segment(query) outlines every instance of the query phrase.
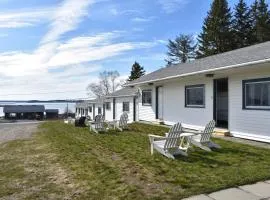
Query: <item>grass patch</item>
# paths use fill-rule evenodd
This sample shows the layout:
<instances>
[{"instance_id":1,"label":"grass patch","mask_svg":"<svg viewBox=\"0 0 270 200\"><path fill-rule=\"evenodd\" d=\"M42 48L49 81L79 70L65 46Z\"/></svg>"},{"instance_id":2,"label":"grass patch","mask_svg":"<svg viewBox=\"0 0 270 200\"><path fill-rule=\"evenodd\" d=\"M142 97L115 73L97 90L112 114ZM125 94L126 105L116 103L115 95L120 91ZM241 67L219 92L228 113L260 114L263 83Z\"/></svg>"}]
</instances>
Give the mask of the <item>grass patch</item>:
<instances>
[{"instance_id":1,"label":"grass patch","mask_svg":"<svg viewBox=\"0 0 270 200\"><path fill-rule=\"evenodd\" d=\"M40 189L35 193L30 193L25 199L37 199L41 197L59 199L63 198L80 199L177 199L202 193L208 193L218 190L263 180L270 179L270 150L257 148L251 146L215 139L216 143L220 144L223 148L217 151L208 153L195 148L190 154L188 158L180 157L176 160L169 159L157 153L151 156L147 134L158 134L163 135L167 128L137 123L130 125L130 130L121 133L113 131L102 134L90 134L87 128L76 128L70 125L65 125L59 122L49 122L41 125L39 134L29 141L13 142L0 146L0 197L23 194L38 185ZM14 183L21 184L21 188L14 187Z\"/></svg>"}]
</instances>

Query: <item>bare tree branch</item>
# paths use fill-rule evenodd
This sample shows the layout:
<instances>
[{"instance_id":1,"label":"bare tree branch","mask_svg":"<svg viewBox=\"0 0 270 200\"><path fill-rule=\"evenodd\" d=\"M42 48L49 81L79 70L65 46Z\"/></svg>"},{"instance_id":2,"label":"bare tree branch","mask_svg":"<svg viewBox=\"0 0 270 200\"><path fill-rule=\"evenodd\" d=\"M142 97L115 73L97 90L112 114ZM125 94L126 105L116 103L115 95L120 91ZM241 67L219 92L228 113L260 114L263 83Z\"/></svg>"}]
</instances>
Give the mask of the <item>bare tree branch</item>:
<instances>
[{"instance_id":1,"label":"bare tree branch","mask_svg":"<svg viewBox=\"0 0 270 200\"><path fill-rule=\"evenodd\" d=\"M91 96L94 94L95 96L100 98L101 97L105 95L107 95L113 92L123 85L122 81L120 80L119 79L120 75L118 71L104 71L99 74L99 79L98 83L92 83L88 85L86 90L87 90L88 95Z\"/></svg>"}]
</instances>

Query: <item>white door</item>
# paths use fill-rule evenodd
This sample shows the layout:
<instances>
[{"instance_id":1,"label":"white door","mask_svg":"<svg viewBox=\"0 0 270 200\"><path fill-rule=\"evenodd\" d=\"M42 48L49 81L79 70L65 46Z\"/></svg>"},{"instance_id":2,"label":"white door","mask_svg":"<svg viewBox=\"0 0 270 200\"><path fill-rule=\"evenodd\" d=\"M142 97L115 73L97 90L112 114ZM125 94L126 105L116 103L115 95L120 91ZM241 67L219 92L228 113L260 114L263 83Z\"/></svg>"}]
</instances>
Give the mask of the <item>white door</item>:
<instances>
[{"instance_id":1,"label":"white door","mask_svg":"<svg viewBox=\"0 0 270 200\"><path fill-rule=\"evenodd\" d=\"M163 118L163 87L159 87L158 90L158 117L161 121Z\"/></svg>"}]
</instances>

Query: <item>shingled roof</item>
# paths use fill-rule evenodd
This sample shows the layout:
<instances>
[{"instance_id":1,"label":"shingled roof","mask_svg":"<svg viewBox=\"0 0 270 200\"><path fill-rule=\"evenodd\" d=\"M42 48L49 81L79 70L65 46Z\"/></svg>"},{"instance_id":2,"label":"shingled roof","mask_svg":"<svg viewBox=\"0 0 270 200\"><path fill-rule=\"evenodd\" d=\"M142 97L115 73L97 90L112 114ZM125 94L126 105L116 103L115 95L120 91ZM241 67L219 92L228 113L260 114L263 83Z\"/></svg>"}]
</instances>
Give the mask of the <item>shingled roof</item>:
<instances>
[{"instance_id":1,"label":"shingled roof","mask_svg":"<svg viewBox=\"0 0 270 200\"><path fill-rule=\"evenodd\" d=\"M137 90L134 88L128 87L124 87L126 88L123 88L112 93L108 95L106 95L107 98L118 97L136 96L137 94Z\"/></svg>"},{"instance_id":2,"label":"shingled roof","mask_svg":"<svg viewBox=\"0 0 270 200\"><path fill-rule=\"evenodd\" d=\"M156 81L184 76L192 75L198 73L202 73L208 71L215 71L223 69L229 67L234 67L245 66L249 65L253 62L270 62L270 42L263 43L247 47L220 54L215 55L204 58L198 59L188 63L180 64L171 66L157 70L127 84L127 86L135 85L139 84L152 82Z\"/></svg>"},{"instance_id":3,"label":"shingled roof","mask_svg":"<svg viewBox=\"0 0 270 200\"><path fill-rule=\"evenodd\" d=\"M76 103L76 108L86 108L90 106L90 104L103 104L104 100L104 99L102 96L101 98L91 99L92 100L87 100L80 102Z\"/></svg>"},{"instance_id":4,"label":"shingled roof","mask_svg":"<svg viewBox=\"0 0 270 200\"><path fill-rule=\"evenodd\" d=\"M6 113L42 113L46 110L45 109L44 105L8 105L4 106L3 112Z\"/></svg>"}]
</instances>

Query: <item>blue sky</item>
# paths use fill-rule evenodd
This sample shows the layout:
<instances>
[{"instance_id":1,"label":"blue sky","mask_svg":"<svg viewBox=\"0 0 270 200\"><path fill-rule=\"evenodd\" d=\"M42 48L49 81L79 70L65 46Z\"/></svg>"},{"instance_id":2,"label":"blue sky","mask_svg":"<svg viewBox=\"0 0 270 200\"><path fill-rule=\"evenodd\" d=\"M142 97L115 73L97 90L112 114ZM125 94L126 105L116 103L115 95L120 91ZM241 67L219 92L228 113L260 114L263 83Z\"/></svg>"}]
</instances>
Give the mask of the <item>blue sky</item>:
<instances>
[{"instance_id":1,"label":"blue sky","mask_svg":"<svg viewBox=\"0 0 270 200\"><path fill-rule=\"evenodd\" d=\"M0 100L13 99L72 99L86 97L85 87L90 83L97 81L98 73L105 70L118 70L123 78L127 77L135 60L145 67L148 73L165 65L164 60L166 56L166 41L181 33L187 33L196 35L200 33L203 20L210 7L212 0L86 0L48 0L44 1L28 0L0 0ZM232 7L238 0L229 0ZM251 0L245 1L250 4Z\"/></svg>"}]
</instances>

